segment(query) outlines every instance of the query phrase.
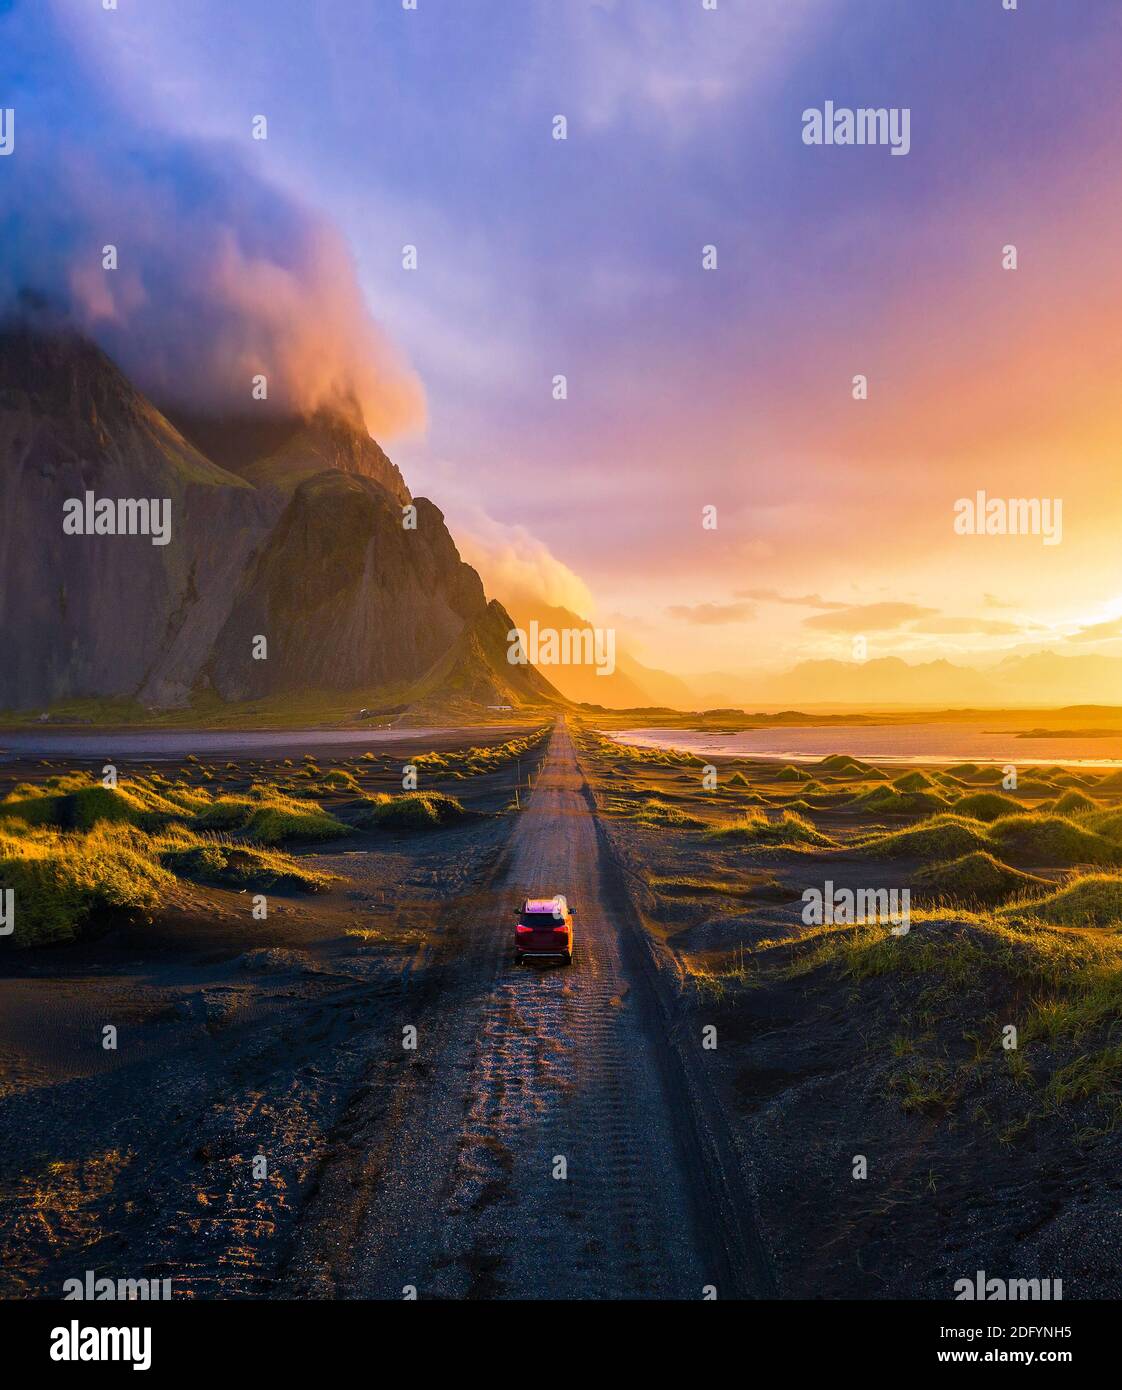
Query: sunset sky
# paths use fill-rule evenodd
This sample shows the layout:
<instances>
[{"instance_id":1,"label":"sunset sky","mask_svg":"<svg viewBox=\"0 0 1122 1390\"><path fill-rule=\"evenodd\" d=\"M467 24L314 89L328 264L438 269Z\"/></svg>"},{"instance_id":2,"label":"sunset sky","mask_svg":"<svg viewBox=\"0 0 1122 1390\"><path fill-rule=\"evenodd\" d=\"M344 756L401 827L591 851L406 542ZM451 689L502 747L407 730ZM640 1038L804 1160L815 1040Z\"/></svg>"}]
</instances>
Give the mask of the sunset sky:
<instances>
[{"instance_id":1,"label":"sunset sky","mask_svg":"<svg viewBox=\"0 0 1122 1390\"><path fill-rule=\"evenodd\" d=\"M723 0L710 12L697 0L417 0L326 0L322 3L126 0L112 13L87 0L51 0L72 55L138 130L233 145L258 173L322 214L340 232L403 387L398 434L382 440L413 488L438 502L462 548L499 597L527 587L609 624L648 663L681 672L783 667L806 657L849 655L854 634L866 635L869 654L988 662L1013 649L1122 654L1121 303L1118 220L1122 207L1122 6L1113 0L1024 0L1013 13L994 0ZM911 108L911 152L803 145L801 112L824 104ZM953 502L976 493L1063 498L1063 538L955 535ZM250 121L268 115L268 141L250 140ZM868 375L869 400L852 400L854 374ZM568 376L568 400L552 399L552 377ZM1001 268L1005 244L1018 246L1019 269ZM402 269L404 244L418 247L418 270ZM568 118L568 140L550 138L556 114ZM718 269L702 270L704 245L717 246ZM718 530L702 529L704 506L717 506Z\"/></svg>"}]
</instances>

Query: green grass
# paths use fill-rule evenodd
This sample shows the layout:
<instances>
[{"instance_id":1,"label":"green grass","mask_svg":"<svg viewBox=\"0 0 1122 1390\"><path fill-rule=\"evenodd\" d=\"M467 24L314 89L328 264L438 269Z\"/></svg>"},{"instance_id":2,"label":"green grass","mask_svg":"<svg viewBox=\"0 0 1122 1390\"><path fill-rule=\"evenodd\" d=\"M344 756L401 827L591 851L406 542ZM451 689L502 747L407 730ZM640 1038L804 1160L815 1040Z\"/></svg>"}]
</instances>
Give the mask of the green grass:
<instances>
[{"instance_id":1,"label":"green grass","mask_svg":"<svg viewBox=\"0 0 1122 1390\"><path fill-rule=\"evenodd\" d=\"M985 851L976 851L955 859L923 867L915 875L916 886L941 899L972 904L998 903L1012 894L1049 889L1053 886L1049 880L1021 872L1003 863Z\"/></svg>"},{"instance_id":2,"label":"green grass","mask_svg":"<svg viewBox=\"0 0 1122 1390\"><path fill-rule=\"evenodd\" d=\"M1022 917L1030 913L1032 918L1050 925L1077 928L1102 928L1122 926L1122 875L1088 874L1071 880L1061 888L1046 896L1037 898L1030 903L1010 905L1002 910L1011 916Z\"/></svg>"},{"instance_id":3,"label":"green grass","mask_svg":"<svg viewBox=\"0 0 1122 1390\"><path fill-rule=\"evenodd\" d=\"M623 744L585 725L580 734L581 745L595 754L622 762L629 772L629 765L637 763L651 766L672 767L688 766L700 767L705 765L706 759L683 750L651 748L645 748Z\"/></svg>"},{"instance_id":4,"label":"green grass","mask_svg":"<svg viewBox=\"0 0 1122 1390\"><path fill-rule=\"evenodd\" d=\"M257 804L255 800L246 796L225 796L218 798L202 809L192 818L191 823L194 828L209 831L224 831L242 829L247 823Z\"/></svg>"},{"instance_id":5,"label":"green grass","mask_svg":"<svg viewBox=\"0 0 1122 1390\"><path fill-rule=\"evenodd\" d=\"M936 785L932 779L920 770L914 770L903 774L892 781L891 785L901 792L918 792L931 789Z\"/></svg>"},{"instance_id":6,"label":"green grass","mask_svg":"<svg viewBox=\"0 0 1122 1390\"><path fill-rule=\"evenodd\" d=\"M414 680L377 688L361 687L351 691L327 690L305 690L234 702L224 701L212 692L197 693L185 707L154 709L133 700L90 698L59 701L49 706L52 724L76 723L85 726L185 728L190 729L306 729L313 726L359 729L370 726L356 717L361 708L390 711L419 698L424 693ZM493 714L473 709L471 723L504 726L529 723L526 710ZM0 711L0 720L6 725L39 725L42 705L29 709ZM539 710L535 722L544 716Z\"/></svg>"},{"instance_id":7,"label":"green grass","mask_svg":"<svg viewBox=\"0 0 1122 1390\"><path fill-rule=\"evenodd\" d=\"M1113 810L1103 810L1087 813L1079 817L1079 822L1086 828L1113 842L1122 843L1122 808Z\"/></svg>"},{"instance_id":8,"label":"green grass","mask_svg":"<svg viewBox=\"0 0 1122 1390\"><path fill-rule=\"evenodd\" d=\"M227 887L283 891L317 892L325 890L333 880L333 876L307 867L299 861L277 851L238 843L217 837L201 838L183 832L158 848L159 862L167 869L178 876Z\"/></svg>"},{"instance_id":9,"label":"green grass","mask_svg":"<svg viewBox=\"0 0 1122 1390\"><path fill-rule=\"evenodd\" d=\"M893 785L880 785L857 794L850 804L874 815L893 814L927 814L936 813L947 808L946 798L939 792L932 789L916 789L901 792Z\"/></svg>"},{"instance_id":10,"label":"green grass","mask_svg":"<svg viewBox=\"0 0 1122 1390\"><path fill-rule=\"evenodd\" d=\"M100 823L128 824L148 829L154 829L186 816L196 807L206 804L206 796L183 789L156 788L150 779L136 778L113 789L99 784L75 783L75 779L59 779L60 790L52 790L49 782L43 789L32 789L36 794L6 799L0 806L0 821L17 817L29 824L65 829L89 829Z\"/></svg>"},{"instance_id":11,"label":"green grass","mask_svg":"<svg viewBox=\"0 0 1122 1390\"><path fill-rule=\"evenodd\" d=\"M708 835L710 839L726 843L755 844L774 846L810 846L833 847L836 842L820 832L801 815L794 811L786 810L775 820L770 820L762 810L753 809L746 812L736 821L709 830Z\"/></svg>"},{"instance_id":12,"label":"green grass","mask_svg":"<svg viewBox=\"0 0 1122 1390\"><path fill-rule=\"evenodd\" d=\"M851 847L855 852L873 858L917 858L930 863L957 858L983 850L1004 859L1042 865L1113 864L1122 861L1122 847L1062 816L1028 811L1002 816L987 825L954 812L936 815L916 826L871 836Z\"/></svg>"},{"instance_id":13,"label":"green grass","mask_svg":"<svg viewBox=\"0 0 1122 1390\"><path fill-rule=\"evenodd\" d=\"M1045 1100L1056 1106L1106 1097L1117 1098L1122 1090L1122 1044L1115 1044L1080 1057L1053 1073L1045 1088Z\"/></svg>"},{"instance_id":14,"label":"green grass","mask_svg":"<svg viewBox=\"0 0 1122 1390\"><path fill-rule=\"evenodd\" d=\"M389 830L432 830L474 819L476 814L465 809L456 798L434 791L416 791L403 793L392 797L382 796L370 800L369 807L359 816L359 823L362 827Z\"/></svg>"},{"instance_id":15,"label":"green grass","mask_svg":"<svg viewBox=\"0 0 1122 1390\"><path fill-rule=\"evenodd\" d=\"M885 926L822 926L795 941L761 942L756 954L781 953L781 973L801 979L823 969L838 969L857 984L887 975L913 981L938 1001L938 1016L944 1020L965 1007L962 1000L975 996L966 1013L978 1010L978 990L1001 1002L1002 1017L1017 1024L1020 1050L1039 1042L1061 1047L1085 1046L1090 1039L1113 1045L1111 1033L1122 1010L1122 934L1071 930L1042 921L1039 901L987 912L912 911L912 929L906 937L893 938ZM1061 1052L1052 1096L1061 1102L1092 1093L1115 1073L1093 1064L1068 1067ZM1117 902L1117 883L1099 897L1099 885L1094 883L1067 898L1065 889L1053 896L1062 916L1077 920L1085 909Z\"/></svg>"},{"instance_id":16,"label":"green grass","mask_svg":"<svg viewBox=\"0 0 1122 1390\"><path fill-rule=\"evenodd\" d=\"M51 829L25 827L14 835L0 829L0 886L14 890L16 916L13 940L20 947L72 940L100 909L136 910L154 907L175 881L149 851L144 833L130 826L101 823L85 834L67 834Z\"/></svg>"},{"instance_id":17,"label":"green grass","mask_svg":"<svg viewBox=\"0 0 1122 1390\"><path fill-rule=\"evenodd\" d=\"M189 821L191 828L203 831L239 831L265 845L276 845L287 840L326 840L351 833L349 827L322 809L315 800L297 799L263 788L251 796L226 796L217 798Z\"/></svg>"},{"instance_id":18,"label":"green grass","mask_svg":"<svg viewBox=\"0 0 1122 1390\"><path fill-rule=\"evenodd\" d=\"M872 858L916 858L930 862L958 858L989 847L985 831L974 821L944 812L918 825L874 835L852 846L854 853Z\"/></svg>"},{"instance_id":19,"label":"green grass","mask_svg":"<svg viewBox=\"0 0 1122 1390\"><path fill-rule=\"evenodd\" d=\"M317 841L337 838L351 833L350 827L325 811L315 801L297 801L277 796L260 801L244 826L244 834L262 844L272 846L287 841Z\"/></svg>"},{"instance_id":20,"label":"green grass","mask_svg":"<svg viewBox=\"0 0 1122 1390\"><path fill-rule=\"evenodd\" d=\"M1122 847L1060 815L1036 812L1002 817L991 824L988 831L990 840L1005 857L1032 864L1054 865L1095 864L1113 864L1122 861Z\"/></svg>"},{"instance_id":21,"label":"green grass","mask_svg":"<svg viewBox=\"0 0 1122 1390\"><path fill-rule=\"evenodd\" d=\"M673 827L681 829L697 829L707 825L704 820L691 816L676 807L653 797L632 813L632 819L641 824Z\"/></svg>"},{"instance_id":22,"label":"green grass","mask_svg":"<svg viewBox=\"0 0 1122 1390\"><path fill-rule=\"evenodd\" d=\"M975 792L959 798L954 804L954 811L957 815L968 816L973 819L985 822L991 822L1005 815L1018 814L1022 811L1021 804L1012 798L993 792Z\"/></svg>"},{"instance_id":23,"label":"green grass","mask_svg":"<svg viewBox=\"0 0 1122 1390\"><path fill-rule=\"evenodd\" d=\"M908 1059L906 1065L893 1073L888 1082L888 1090L897 1096L902 1109L906 1112L936 1113L950 1108L954 1098L954 1089L950 1069L942 1061L919 1057Z\"/></svg>"},{"instance_id":24,"label":"green grass","mask_svg":"<svg viewBox=\"0 0 1122 1390\"><path fill-rule=\"evenodd\" d=\"M323 777L322 786L327 792L344 792L361 795L361 788L354 775L346 769L336 768L330 771Z\"/></svg>"}]
</instances>

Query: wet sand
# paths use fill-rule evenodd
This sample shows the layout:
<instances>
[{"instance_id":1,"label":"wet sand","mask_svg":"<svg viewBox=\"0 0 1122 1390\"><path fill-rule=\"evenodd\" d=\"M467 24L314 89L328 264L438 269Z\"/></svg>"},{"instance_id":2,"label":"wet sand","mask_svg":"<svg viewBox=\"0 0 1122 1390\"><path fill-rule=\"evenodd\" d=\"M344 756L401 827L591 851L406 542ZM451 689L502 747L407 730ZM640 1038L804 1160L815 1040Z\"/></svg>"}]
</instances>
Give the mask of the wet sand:
<instances>
[{"instance_id":1,"label":"wet sand","mask_svg":"<svg viewBox=\"0 0 1122 1390\"><path fill-rule=\"evenodd\" d=\"M0 763L31 759L119 760L125 758L180 762L190 754L214 756L291 756L314 748L324 753L336 751L348 755L368 747L442 748L500 741L515 734L523 726L507 725L485 725L481 726L396 728L227 731L142 730L138 729L83 731L70 730L0 732Z\"/></svg>"}]
</instances>

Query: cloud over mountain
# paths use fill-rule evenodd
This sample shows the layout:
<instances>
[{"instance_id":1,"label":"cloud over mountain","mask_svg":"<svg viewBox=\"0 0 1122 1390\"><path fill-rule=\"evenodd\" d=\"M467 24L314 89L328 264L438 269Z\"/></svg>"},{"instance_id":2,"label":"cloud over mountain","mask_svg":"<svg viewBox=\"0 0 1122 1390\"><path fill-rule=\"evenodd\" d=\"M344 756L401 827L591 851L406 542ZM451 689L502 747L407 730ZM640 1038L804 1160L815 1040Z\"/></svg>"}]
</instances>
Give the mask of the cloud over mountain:
<instances>
[{"instance_id":1,"label":"cloud over mountain","mask_svg":"<svg viewBox=\"0 0 1122 1390\"><path fill-rule=\"evenodd\" d=\"M340 234L318 214L266 182L253 168L254 143L247 116L243 146L196 143L139 124L83 65L47 6L18 5L1 17L0 72L7 101L16 111L17 148L5 161L1 228L6 251L0 269L0 312L31 293L94 338L157 400L182 406L227 411L250 406L253 376L266 375L270 401L301 412L346 396L358 399L369 430L385 435L420 422L425 412L420 384L398 358L366 306L349 250ZM116 247L117 269L105 269L107 246Z\"/></svg>"}]
</instances>

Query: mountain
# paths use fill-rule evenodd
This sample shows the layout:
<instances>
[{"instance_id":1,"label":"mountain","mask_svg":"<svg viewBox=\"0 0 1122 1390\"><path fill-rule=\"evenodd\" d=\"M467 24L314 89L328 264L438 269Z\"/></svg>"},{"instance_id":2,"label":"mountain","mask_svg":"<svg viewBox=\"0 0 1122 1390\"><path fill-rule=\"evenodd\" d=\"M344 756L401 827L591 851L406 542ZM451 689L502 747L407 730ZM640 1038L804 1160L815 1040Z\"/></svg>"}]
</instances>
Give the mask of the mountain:
<instances>
[{"instance_id":1,"label":"mountain","mask_svg":"<svg viewBox=\"0 0 1122 1390\"><path fill-rule=\"evenodd\" d=\"M477 573L461 559L438 508L425 498L412 499L397 469L369 436L350 402L305 418L180 419L178 427L141 394L97 347L72 333L9 323L0 332L0 615L7 653L0 667L0 708L33 708L74 697L133 697L155 707L182 705L205 691L233 701L301 691L424 687L427 695L456 688L462 697L483 704L560 699L548 681L523 668L500 669L495 634L507 615L489 604ZM170 526L166 544L154 544L152 534L68 534L62 526L68 500L79 508L88 493L112 511L120 499L167 501ZM403 507L415 506L415 526L407 525Z\"/></svg>"},{"instance_id":2,"label":"mountain","mask_svg":"<svg viewBox=\"0 0 1122 1390\"><path fill-rule=\"evenodd\" d=\"M301 482L325 470L337 470L371 479L402 505L412 500L400 472L366 431L360 408L352 397L343 397L330 409L321 408L307 417L275 414L263 411L257 417L217 418L179 412L172 414L173 423L208 457L256 486L290 491Z\"/></svg>"},{"instance_id":3,"label":"mountain","mask_svg":"<svg viewBox=\"0 0 1122 1390\"><path fill-rule=\"evenodd\" d=\"M785 704L795 702L798 698L849 704L880 705L899 703L937 705L997 702L999 697L992 682L982 673L957 666L943 659L912 665L895 656L869 660L861 663L823 660L801 662L785 675L753 683L754 689L764 701Z\"/></svg>"},{"instance_id":4,"label":"mountain","mask_svg":"<svg viewBox=\"0 0 1122 1390\"><path fill-rule=\"evenodd\" d=\"M0 334L0 622L7 652L0 666L0 707L26 707L73 695L144 694L181 685L181 672L200 666L228 612L228 598L274 510L248 483L202 456L90 342L65 334L44 335L17 325ZM66 535L63 530L64 503L89 491L101 498L169 499L172 542L161 547L142 535Z\"/></svg>"},{"instance_id":5,"label":"mountain","mask_svg":"<svg viewBox=\"0 0 1122 1390\"><path fill-rule=\"evenodd\" d=\"M298 483L234 587L228 616L217 635L206 670L211 686L225 699L235 700L314 688L355 689L367 685L377 687L420 677L450 648L464 627L484 614L487 601L478 574L461 561L439 510L425 499L417 499L417 529L404 529L400 504L368 477L327 470ZM252 647L258 634L268 637L268 660L253 660Z\"/></svg>"},{"instance_id":6,"label":"mountain","mask_svg":"<svg viewBox=\"0 0 1122 1390\"><path fill-rule=\"evenodd\" d=\"M434 704L443 707L464 702L492 707L566 703L553 684L532 665L512 664L508 659L507 633L514 627L513 620L498 601L491 601L484 612L464 628L453 644L408 695L409 703L419 710Z\"/></svg>"},{"instance_id":7,"label":"mountain","mask_svg":"<svg viewBox=\"0 0 1122 1390\"><path fill-rule=\"evenodd\" d=\"M588 703L614 709L643 708L661 706L688 710L694 706L695 698L686 683L667 673L644 666L617 642L614 672L600 675L594 667L586 665L553 665L548 668L550 680L563 696L575 703ZM510 605L518 626L527 632L532 619L542 628L586 630L594 625L565 607L550 605L524 595Z\"/></svg>"},{"instance_id":8,"label":"mountain","mask_svg":"<svg viewBox=\"0 0 1122 1390\"><path fill-rule=\"evenodd\" d=\"M987 673L1006 690L1016 694L1021 703L1076 704L1089 701L1122 704L1122 658L1100 654L1080 653L1069 655L1048 651L1007 657Z\"/></svg>"}]
</instances>

